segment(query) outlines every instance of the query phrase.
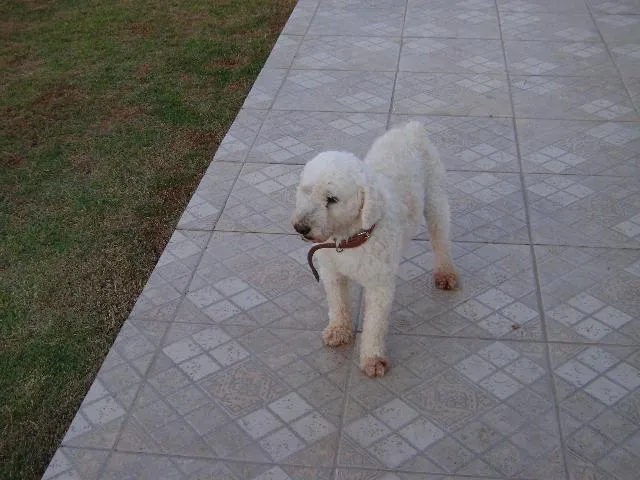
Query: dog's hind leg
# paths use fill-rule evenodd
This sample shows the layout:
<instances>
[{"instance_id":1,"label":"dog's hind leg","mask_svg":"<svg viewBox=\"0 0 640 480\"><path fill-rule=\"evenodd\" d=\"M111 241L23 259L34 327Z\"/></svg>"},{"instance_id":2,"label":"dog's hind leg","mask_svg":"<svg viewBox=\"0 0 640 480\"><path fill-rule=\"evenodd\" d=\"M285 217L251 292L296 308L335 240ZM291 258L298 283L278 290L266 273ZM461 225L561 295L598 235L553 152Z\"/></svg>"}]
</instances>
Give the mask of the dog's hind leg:
<instances>
[{"instance_id":1,"label":"dog's hind leg","mask_svg":"<svg viewBox=\"0 0 640 480\"><path fill-rule=\"evenodd\" d=\"M444 185L445 180L443 171L434 173L426 189L424 214L427 224L434 256L434 272L433 276L436 287L445 290L455 289L458 283L457 277L451 253L450 232L450 209Z\"/></svg>"},{"instance_id":2,"label":"dog's hind leg","mask_svg":"<svg viewBox=\"0 0 640 480\"><path fill-rule=\"evenodd\" d=\"M395 288L394 278L389 280L388 284L377 287L365 287L364 320L362 339L360 346L360 367L365 374L371 377L380 377L384 375L388 367L388 362L385 356L385 340L389 323L389 316L393 300Z\"/></svg>"},{"instance_id":3,"label":"dog's hind leg","mask_svg":"<svg viewBox=\"0 0 640 480\"><path fill-rule=\"evenodd\" d=\"M350 314L348 284L348 279L339 273L329 268L321 268L320 275L322 281L327 295L329 310L329 323L323 332L323 339L325 344L329 346L338 346L344 344L350 343L352 336L352 323Z\"/></svg>"}]
</instances>

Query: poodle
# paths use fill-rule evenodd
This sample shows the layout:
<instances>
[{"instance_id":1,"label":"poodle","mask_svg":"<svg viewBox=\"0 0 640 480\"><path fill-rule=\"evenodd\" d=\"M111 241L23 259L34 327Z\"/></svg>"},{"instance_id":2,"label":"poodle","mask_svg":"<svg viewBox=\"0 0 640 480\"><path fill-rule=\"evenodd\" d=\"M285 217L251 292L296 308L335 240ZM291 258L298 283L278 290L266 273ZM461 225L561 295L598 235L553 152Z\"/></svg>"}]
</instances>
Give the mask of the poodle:
<instances>
[{"instance_id":1,"label":"poodle","mask_svg":"<svg viewBox=\"0 0 640 480\"><path fill-rule=\"evenodd\" d=\"M330 151L319 154L304 166L296 194L296 204L292 219L295 230L307 241L316 243L318 265L320 277L327 294L329 309L329 323L323 333L323 341L330 347L351 342L353 328L349 312L348 278L358 283L364 288L364 322L360 352L360 368L370 377L382 377L389 367L385 354L385 341L395 289L395 278L403 252L417 232L423 215L427 223L434 255L434 282L439 289L455 289L458 281L451 254L449 233L450 215L445 183L445 171L435 147L429 140L424 126L418 122L412 122L402 127L390 130L375 141L363 162L351 153Z\"/></svg>"}]
</instances>

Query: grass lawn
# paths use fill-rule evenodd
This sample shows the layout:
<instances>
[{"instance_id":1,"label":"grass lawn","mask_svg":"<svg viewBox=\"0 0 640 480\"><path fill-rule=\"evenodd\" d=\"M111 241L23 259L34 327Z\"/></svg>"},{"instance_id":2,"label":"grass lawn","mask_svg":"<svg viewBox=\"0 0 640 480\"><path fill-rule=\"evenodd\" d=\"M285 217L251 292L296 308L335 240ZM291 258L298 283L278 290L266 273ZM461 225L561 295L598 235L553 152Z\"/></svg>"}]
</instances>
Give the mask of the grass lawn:
<instances>
[{"instance_id":1,"label":"grass lawn","mask_svg":"<svg viewBox=\"0 0 640 480\"><path fill-rule=\"evenodd\" d=\"M64 433L118 331L145 282L219 142L235 116L296 0L22 0L4 0L0 5L0 479L39 478Z\"/></svg>"}]
</instances>

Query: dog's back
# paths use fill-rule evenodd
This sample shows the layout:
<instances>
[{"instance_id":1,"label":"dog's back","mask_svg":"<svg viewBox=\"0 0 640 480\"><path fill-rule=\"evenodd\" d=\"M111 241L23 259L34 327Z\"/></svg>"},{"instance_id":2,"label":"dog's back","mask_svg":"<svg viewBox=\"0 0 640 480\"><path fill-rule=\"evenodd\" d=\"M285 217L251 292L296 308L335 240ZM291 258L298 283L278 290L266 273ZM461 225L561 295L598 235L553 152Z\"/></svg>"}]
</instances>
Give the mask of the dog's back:
<instances>
[{"instance_id":1,"label":"dog's back","mask_svg":"<svg viewBox=\"0 0 640 480\"><path fill-rule=\"evenodd\" d=\"M412 230L417 228L424 210L425 192L431 176L440 177L444 173L437 150L430 141L427 133L422 123L414 121L403 126L392 129L376 140L365 158L365 162L375 171L381 175L389 185L389 190L400 196L400 200L408 209L407 226Z\"/></svg>"}]
</instances>

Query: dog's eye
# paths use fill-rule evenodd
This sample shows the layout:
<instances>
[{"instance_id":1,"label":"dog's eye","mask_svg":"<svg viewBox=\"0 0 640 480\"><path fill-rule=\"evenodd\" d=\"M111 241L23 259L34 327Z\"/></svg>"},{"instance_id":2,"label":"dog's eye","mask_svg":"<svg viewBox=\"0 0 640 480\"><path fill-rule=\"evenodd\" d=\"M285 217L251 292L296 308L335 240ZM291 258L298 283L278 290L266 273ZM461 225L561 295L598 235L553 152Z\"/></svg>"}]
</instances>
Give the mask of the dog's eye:
<instances>
[{"instance_id":1,"label":"dog's eye","mask_svg":"<svg viewBox=\"0 0 640 480\"><path fill-rule=\"evenodd\" d=\"M327 199L327 205L329 205L334 204L338 202L338 198L334 196L328 196Z\"/></svg>"}]
</instances>

